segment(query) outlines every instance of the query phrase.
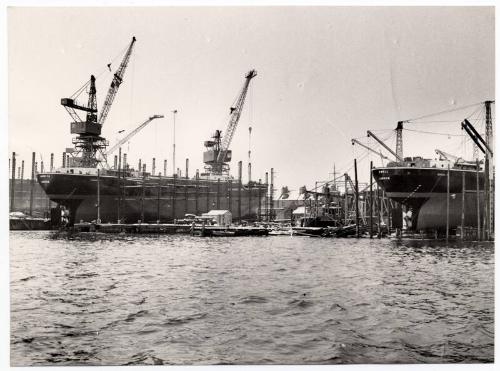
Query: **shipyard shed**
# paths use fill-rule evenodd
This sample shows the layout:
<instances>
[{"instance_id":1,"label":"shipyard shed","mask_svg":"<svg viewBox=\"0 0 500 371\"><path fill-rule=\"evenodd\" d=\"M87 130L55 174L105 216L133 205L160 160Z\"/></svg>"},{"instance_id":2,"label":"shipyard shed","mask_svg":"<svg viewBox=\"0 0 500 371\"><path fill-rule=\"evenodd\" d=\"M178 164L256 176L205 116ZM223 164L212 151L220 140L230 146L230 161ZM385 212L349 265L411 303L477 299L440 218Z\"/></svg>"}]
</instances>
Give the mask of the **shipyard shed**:
<instances>
[{"instance_id":1,"label":"shipyard shed","mask_svg":"<svg viewBox=\"0 0 500 371\"><path fill-rule=\"evenodd\" d=\"M230 226L232 222L232 213L228 210L211 210L207 213L202 214L202 218L211 219L218 225L221 226Z\"/></svg>"}]
</instances>

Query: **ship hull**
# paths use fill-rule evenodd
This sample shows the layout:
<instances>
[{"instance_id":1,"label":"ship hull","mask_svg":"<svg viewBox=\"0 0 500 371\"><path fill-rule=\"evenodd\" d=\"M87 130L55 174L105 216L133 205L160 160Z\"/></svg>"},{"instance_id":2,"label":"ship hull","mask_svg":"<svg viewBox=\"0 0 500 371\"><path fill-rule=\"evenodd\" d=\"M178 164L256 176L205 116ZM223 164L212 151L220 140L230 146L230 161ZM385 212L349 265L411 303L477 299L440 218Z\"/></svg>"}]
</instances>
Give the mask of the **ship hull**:
<instances>
[{"instance_id":1,"label":"ship hull","mask_svg":"<svg viewBox=\"0 0 500 371\"><path fill-rule=\"evenodd\" d=\"M387 197L405 206L407 210L411 210L411 229L420 230L445 230L447 225L447 218L449 228L454 229L462 225L462 210L464 219L464 226L471 227L477 227L478 221L478 204L479 206L479 224L483 223L484 195L484 173L472 170L454 169L449 169L431 168L399 167L373 168L373 176L379 186L384 190ZM447 203L448 185L449 178L449 204ZM462 180L466 180L463 188ZM465 189L464 197L462 197L463 189Z\"/></svg>"},{"instance_id":2,"label":"ship hull","mask_svg":"<svg viewBox=\"0 0 500 371\"><path fill-rule=\"evenodd\" d=\"M88 221L98 220L98 210L97 206L99 197L99 215L102 223L122 221L123 223L150 222L167 222L182 218L187 214L199 215L214 209L226 209L231 211L235 220L241 219L255 220L260 210L264 211L264 200L266 193L266 185L257 183L241 184L236 180L226 181L164 177L149 177L143 178L127 177L121 179L114 175L98 177L94 175L55 173L46 173L37 175L38 181L50 199L70 210L71 222Z\"/></svg>"}]
</instances>

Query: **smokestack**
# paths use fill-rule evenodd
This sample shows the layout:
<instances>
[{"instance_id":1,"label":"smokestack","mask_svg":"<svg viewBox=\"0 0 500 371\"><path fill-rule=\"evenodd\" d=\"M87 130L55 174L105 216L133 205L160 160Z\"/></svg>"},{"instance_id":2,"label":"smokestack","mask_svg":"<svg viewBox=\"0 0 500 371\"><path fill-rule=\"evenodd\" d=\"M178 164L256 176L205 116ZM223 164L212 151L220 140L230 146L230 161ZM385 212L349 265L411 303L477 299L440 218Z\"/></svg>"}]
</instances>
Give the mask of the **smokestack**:
<instances>
[{"instance_id":1,"label":"smokestack","mask_svg":"<svg viewBox=\"0 0 500 371\"><path fill-rule=\"evenodd\" d=\"M138 166L138 170L141 171L142 171L142 163L141 159L139 159Z\"/></svg>"},{"instance_id":2,"label":"smokestack","mask_svg":"<svg viewBox=\"0 0 500 371\"><path fill-rule=\"evenodd\" d=\"M50 172L52 172L54 167L54 155L55 154L51 153L50 164Z\"/></svg>"},{"instance_id":3,"label":"smokestack","mask_svg":"<svg viewBox=\"0 0 500 371\"><path fill-rule=\"evenodd\" d=\"M167 161L165 158L164 163L164 171L163 173L166 177L167 173Z\"/></svg>"},{"instance_id":4,"label":"smokestack","mask_svg":"<svg viewBox=\"0 0 500 371\"><path fill-rule=\"evenodd\" d=\"M118 164L118 160L117 155L114 155L114 168L116 171Z\"/></svg>"},{"instance_id":5,"label":"smokestack","mask_svg":"<svg viewBox=\"0 0 500 371\"><path fill-rule=\"evenodd\" d=\"M153 158L152 161L152 175L155 175L156 167L155 158Z\"/></svg>"},{"instance_id":6,"label":"smokestack","mask_svg":"<svg viewBox=\"0 0 500 371\"><path fill-rule=\"evenodd\" d=\"M123 169L127 169L127 155L125 152L123 155Z\"/></svg>"},{"instance_id":7,"label":"smokestack","mask_svg":"<svg viewBox=\"0 0 500 371\"><path fill-rule=\"evenodd\" d=\"M187 179L189 178L188 174L189 168L189 160L190 159L186 158L186 165L185 178Z\"/></svg>"}]
</instances>

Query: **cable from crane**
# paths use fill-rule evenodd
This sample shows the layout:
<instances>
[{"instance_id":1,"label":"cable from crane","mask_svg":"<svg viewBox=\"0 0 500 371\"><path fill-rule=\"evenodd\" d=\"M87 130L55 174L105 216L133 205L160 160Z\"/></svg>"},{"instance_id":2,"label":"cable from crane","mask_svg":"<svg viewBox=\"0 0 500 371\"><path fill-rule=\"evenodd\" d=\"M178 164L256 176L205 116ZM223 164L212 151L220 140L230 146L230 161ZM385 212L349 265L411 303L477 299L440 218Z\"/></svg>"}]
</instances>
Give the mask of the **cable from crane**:
<instances>
[{"instance_id":1,"label":"cable from crane","mask_svg":"<svg viewBox=\"0 0 500 371\"><path fill-rule=\"evenodd\" d=\"M464 106L438 112L430 114L428 114L414 118L403 120L404 123L411 123L409 122L416 123L413 121L417 121L422 119L436 116L444 114L458 111L484 104L484 102L480 102L473 104Z\"/></svg>"}]
</instances>

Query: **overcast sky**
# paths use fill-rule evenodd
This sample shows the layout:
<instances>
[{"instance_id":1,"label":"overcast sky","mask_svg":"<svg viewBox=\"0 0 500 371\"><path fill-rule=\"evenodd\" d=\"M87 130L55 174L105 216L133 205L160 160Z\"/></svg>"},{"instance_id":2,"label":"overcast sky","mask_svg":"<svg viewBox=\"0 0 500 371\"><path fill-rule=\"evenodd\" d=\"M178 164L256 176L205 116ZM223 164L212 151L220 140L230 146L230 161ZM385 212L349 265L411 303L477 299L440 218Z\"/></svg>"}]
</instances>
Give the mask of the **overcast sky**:
<instances>
[{"instance_id":1,"label":"overcast sky","mask_svg":"<svg viewBox=\"0 0 500 371\"><path fill-rule=\"evenodd\" d=\"M113 144L118 138L117 130L131 130L152 114L164 114L165 118L152 123L123 148L134 167L140 157L151 166L151 158L168 159L171 174L173 130L172 110L177 109L176 132L176 165L184 170L184 159L189 157L191 174L202 167L203 144L217 128L225 131L230 107L242 86L246 72L255 67L259 75L253 79L242 116L231 146L233 151L232 174L237 175L237 160L243 160L245 179L249 145L248 126L253 127L251 143L254 180L275 167L277 188L285 184L293 189L331 178L334 164L338 173L351 167L354 156L362 157L366 150L351 145L350 138L366 136L366 129L381 130L380 135L388 137L398 121L475 103L494 98L494 7L274 7L22 8L8 9L9 153L15 150L28 164L32 150L48 164L51 151L55 153L56 165L60 167L62 150L71 146L70 118L60 103L61 98L70 96L94 74L98 75L97 85L98 107L102 106L112 75L105 67L110 61L115 70L123 52L134 35L137 40L130 63L103 130L103 135ZM404 154L434 157L434 148L452 151L463 150L462 137L405 132ZM414 124L411 129L461 135L459 122L477 108L472 108L428 123ZM368 156L360 163L360 178L367 181L369 159L380 165L378 156ZM375 147L375 141L362 140Z\"/></svg>"}]
</instances>

